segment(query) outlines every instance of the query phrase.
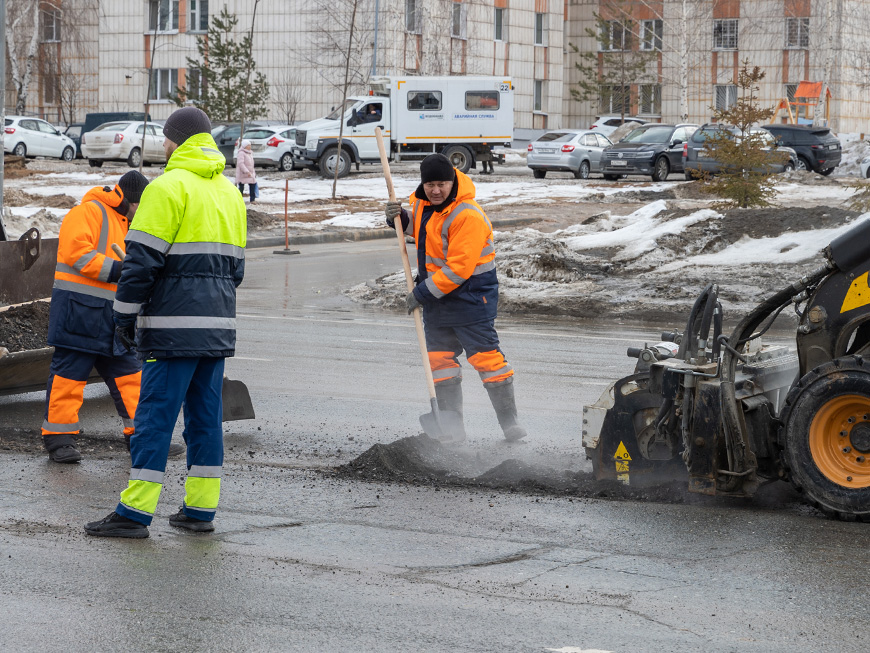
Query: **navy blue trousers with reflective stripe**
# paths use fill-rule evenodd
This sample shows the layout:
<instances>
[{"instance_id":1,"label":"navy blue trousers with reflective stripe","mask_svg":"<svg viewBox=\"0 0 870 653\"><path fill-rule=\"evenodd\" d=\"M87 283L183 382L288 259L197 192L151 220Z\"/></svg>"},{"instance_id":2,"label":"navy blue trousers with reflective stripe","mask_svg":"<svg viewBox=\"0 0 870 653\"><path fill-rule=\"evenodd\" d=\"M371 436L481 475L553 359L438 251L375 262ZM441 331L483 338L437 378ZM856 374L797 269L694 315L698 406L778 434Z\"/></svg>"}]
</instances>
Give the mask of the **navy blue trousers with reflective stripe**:
<instances>
[{"instance_id":1,"label":"navy blue trousers with reflective stripe","mask_svg":"<svg viewBox=\"0 0 870 653\"><path fill-rule=\"evenodd\" d=\"M222 403L221 397L225 359L212 357L196 358L171 358L144 361L139 405L134 419L135 433L131 439L132 468L165 472L171 438L180 410L184 408L185 437L187 444L187 468L194 466L220 467L223 462ZM148 516L128 510L119 502L116 512L136 521L147 524L151 521ZM213 512L200 512L186 509L186 515L209 522L214 516Z\"/></svg>"},{"instance_id":2,"label":"navy blue trousers with reflective stripe","mask_svg":"<svg viewBox=\"0 0 870 653\"><path fill-rule=\"evenodd\" d=\"M436 326L425 322L425 308L424 311L424 330L427 349L431 352L453 352L456 358L464 351L469 358L480 353L494 351L502 352L497 332L494 326L494 320L484 321L462 326Z\"/></svg>"}]
</instances>

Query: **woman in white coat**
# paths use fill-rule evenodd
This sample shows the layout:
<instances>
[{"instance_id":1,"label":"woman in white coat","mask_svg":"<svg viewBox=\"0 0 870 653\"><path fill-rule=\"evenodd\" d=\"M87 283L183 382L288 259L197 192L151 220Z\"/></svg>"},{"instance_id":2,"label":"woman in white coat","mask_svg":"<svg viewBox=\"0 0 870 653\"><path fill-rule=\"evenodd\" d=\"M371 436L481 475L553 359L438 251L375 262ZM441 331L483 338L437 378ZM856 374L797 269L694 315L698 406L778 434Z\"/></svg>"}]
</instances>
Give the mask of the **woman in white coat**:
<instances>
[{"instance_id":1,"label":"woman in white coat","mask_svg":"<svg viewBox=\"0 0 870 653\"><path fill-rule=\"evenodd\" d=\"M259 194L250 141L246 139L242 140L236 156L235 180L239 188L240 192L244 193L244 185L248 183L249 189L250 203L254 203Z\"/></svg>"}]
</instances>

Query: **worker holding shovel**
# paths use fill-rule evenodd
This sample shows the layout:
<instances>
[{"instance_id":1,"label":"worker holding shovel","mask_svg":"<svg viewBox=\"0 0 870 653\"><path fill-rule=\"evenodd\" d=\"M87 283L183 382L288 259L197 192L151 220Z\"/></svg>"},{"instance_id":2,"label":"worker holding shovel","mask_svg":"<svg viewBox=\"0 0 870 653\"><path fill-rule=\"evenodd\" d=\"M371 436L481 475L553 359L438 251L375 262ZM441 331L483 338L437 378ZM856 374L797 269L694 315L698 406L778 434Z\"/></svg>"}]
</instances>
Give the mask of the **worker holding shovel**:
<instances>
[{"instance_id":1,"label":"worker holding shovel","mask_svg":"<svg viewBox=\"0 0 870 653\"><path fill-rule=\"evenodd\" d=\"M408 313L422 305L426 345L439 409L462 414L461 369L458 358L464 349L468 360L477 371L487 390L506 440L517 441L528 433L518 424L513 382L514 370L505 360L494 325L497 313L498 291L492 225L475 199L475 188L469 177L454 168L446 156L432 153L421 162L421 184L410 197L410 212L403 209L398 201L388 201L386 209L387 222L392 228L396 218L400 218L404 232L415 239L417 254L417 285L406 297ZM465 440L464 429L457 433L446 434L450 441Z\"/></svg>"}]
</instances>

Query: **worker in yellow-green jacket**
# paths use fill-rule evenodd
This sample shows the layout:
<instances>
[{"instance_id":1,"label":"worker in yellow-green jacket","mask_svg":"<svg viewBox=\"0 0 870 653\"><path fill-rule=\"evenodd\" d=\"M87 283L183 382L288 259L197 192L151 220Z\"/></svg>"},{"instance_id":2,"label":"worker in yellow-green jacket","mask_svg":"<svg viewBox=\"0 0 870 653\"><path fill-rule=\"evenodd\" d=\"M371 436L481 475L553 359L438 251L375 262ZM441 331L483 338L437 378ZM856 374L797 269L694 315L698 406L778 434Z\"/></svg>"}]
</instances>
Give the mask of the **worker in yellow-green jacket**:
<instances>
[{"instance_id":1,"label":"worker in yellow-green jacket","mask_svg":"<svg viewBox=\"0 0 870 653\"><path fill-rule=\"evenodd\" d=\"M129 481L115 510L102 520L84 525L89 536L145 538L162 490L170 440L179 412L183 406L188 469L182 508L168 520L170 525L198 532L211 532L219 499L223 448L221 393L225 358L235 354L236 290L244 276L246 233L246 210L241 194L223 172L226 162L210 134L212 126L206 114L196 107L187 107L173 112L163 127L167 164L165 174L150 183L142 196L135 223L126 236L126 254L114 302L114 319L119 340L131 348L136 348L143 363L141 390L131 445L132 468Z\"/></svg>"}]
</instances>

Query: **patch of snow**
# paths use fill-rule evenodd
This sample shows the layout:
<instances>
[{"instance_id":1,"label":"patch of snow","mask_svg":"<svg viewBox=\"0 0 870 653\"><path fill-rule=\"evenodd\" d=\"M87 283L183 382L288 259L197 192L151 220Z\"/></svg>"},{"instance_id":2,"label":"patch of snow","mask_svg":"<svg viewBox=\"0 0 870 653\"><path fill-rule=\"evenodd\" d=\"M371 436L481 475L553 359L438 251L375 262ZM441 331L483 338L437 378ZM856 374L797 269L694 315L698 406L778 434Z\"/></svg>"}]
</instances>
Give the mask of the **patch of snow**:
<instances>
[{"instance_id":1,"label":"patch of snow","mask_svg":"<svg viewBox=\"0 0 870 653\"><path fill-rule=\"evenodd\" d=\"M383 212L359 212L357 213L344 213L328 219L321 222L322 225L350 228L360 228L367 229L385 227L385 218Z\"/></svg>"}]
</instances>

